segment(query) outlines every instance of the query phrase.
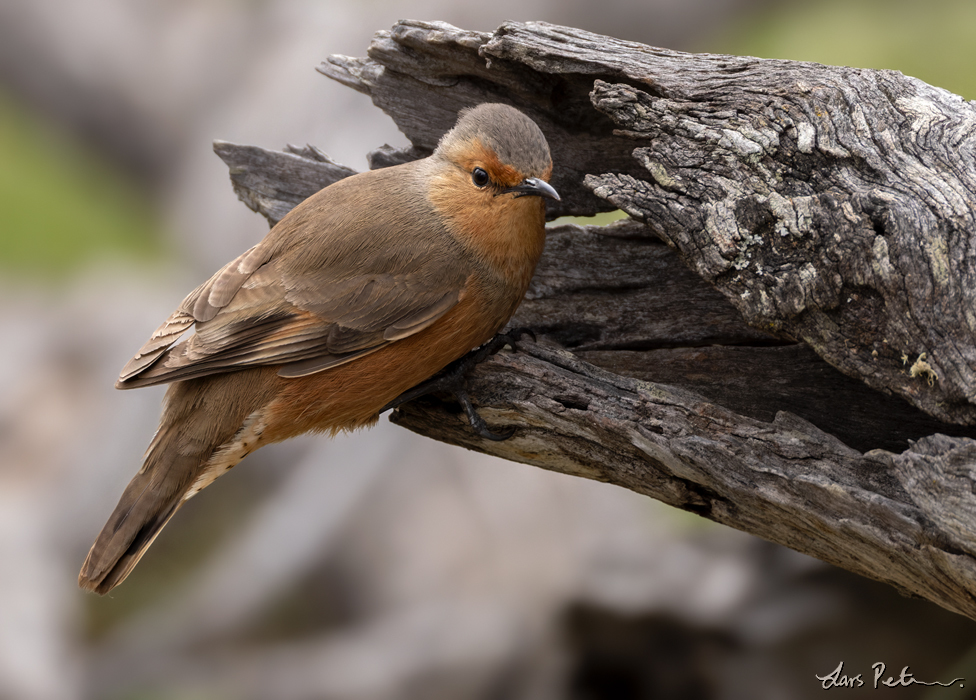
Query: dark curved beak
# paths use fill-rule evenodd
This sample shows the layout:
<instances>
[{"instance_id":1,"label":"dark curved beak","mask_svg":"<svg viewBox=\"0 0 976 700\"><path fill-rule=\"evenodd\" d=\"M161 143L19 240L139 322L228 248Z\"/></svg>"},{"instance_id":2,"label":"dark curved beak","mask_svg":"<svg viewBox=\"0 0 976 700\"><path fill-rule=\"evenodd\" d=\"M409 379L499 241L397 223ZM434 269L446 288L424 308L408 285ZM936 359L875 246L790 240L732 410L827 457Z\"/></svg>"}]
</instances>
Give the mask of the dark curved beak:
<instances>
[{"instance_id":1,"label":"dark curved beak","mask_svg":"<svg viewBox=\"0 0 976 700\"><path fill-rule=\"evenodd\" d=\"M511 193L515 193L516 198L524 196L539 196L549 198L558 201L562 201L556 190L546 182L540 179L534 178L527 178L518 185L501 190L498 194Z\"/></svg>"}]
</instances>

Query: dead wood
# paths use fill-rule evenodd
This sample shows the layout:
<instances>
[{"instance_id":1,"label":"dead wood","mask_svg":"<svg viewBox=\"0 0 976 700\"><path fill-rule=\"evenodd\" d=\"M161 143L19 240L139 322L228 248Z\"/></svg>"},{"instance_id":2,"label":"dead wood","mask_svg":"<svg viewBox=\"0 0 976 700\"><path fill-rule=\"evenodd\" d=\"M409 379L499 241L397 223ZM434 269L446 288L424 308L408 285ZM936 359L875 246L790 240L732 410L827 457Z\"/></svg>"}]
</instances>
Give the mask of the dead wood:
<instances>
[{"instance_id":1,"label":"dead wood","mask_svg":"<svg viewBox=\"0 0 976 700\"><path fill-rule=\"evenodd\" d=\"M520 429L508 442L490 443L472 434L452 403L429 397L398 409L393 421L436 439L547 468L617 484L801 551L976 619L976 500L973 473L976 455L976 221L976 110L971 102L898 73L739 57L680 53L542 23L506 23L492 33L468 32L441 23L405 22L375 36L366 58L331 57L319 70L368 95L397 122L412 144L404 150L385 146L369 154L372 168L428 155L459 109L486 101L507 101L531 115L548 136L555 164L553 183L563 196L551 217L624 209L632 218L607 227L560 226L551 231L544 260L513 325L530 325L540 336L477 367L469 386L492 426ZM240 198L274 222L309 193L351 172L310 147L281 153L219 143Z\"/></svg>"}]
</instances>

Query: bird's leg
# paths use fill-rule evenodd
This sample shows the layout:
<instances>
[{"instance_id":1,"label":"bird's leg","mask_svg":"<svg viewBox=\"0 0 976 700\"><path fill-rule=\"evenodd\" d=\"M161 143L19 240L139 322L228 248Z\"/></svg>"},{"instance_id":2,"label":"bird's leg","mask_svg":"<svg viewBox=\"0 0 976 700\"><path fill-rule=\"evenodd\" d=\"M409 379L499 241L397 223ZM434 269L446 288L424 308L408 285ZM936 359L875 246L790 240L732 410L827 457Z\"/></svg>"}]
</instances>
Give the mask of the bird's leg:
<instances>
[{"instance_id":1,"label":"bird's leg","mask_svg":"<svg viewBox=\"0 0 976 700\"><path fill-rule=\"evenodd\" d=\"M471 401L464 384L465 377L472 368L507 345L514 349L517 341L522 335L529 335L535 340L535 334L528 328L518 328L505 333L500 333L483 345L448 365L436 375L403 393L381 409L380 414L422 396L441 391L452 393L464 410L474 431L481 437L495 441L507 440L515 433L514 428L499 434L491 431L482 417L478 414Z\"/></svg>"}]
</instances>

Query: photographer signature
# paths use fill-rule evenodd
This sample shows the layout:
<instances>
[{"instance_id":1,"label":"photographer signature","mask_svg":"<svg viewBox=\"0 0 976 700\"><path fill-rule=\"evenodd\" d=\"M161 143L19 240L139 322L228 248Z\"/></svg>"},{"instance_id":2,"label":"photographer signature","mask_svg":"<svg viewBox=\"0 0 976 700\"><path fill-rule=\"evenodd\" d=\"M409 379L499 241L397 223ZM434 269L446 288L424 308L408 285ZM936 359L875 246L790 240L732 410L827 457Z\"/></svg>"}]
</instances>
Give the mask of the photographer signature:
<instances>
[{"instance_id":1,"label":"photographer signature","mask_svg":"<svg viewBox=\"0 0 976 700\"><path fill-rule=\"evenodd\" d=\"M872 663L873 675L873 687L876 689L882 686L889 687L907 687L913 685L938 686L949 687L957 684L960 688L964 687L965 678L957 678L947 682L932 681L928 682L920 680L914 677L907 666L903 667L898 677L890 676L884 678L886 671L886 665L881 662ZM835 669L824 676L815 675L821 683L824 690L837 687L862 687L865 683L860 673L852 676L844 674L844 663L842 660Z\"/></svg>"}]
</instances>

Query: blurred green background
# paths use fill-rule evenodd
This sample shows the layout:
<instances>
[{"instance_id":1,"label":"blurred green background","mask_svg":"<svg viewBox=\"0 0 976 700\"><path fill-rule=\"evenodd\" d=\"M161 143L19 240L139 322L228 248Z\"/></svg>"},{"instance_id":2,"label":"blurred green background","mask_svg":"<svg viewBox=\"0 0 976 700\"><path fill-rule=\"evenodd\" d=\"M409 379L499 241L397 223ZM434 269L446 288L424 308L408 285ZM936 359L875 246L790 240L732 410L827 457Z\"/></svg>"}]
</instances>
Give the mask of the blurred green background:
<instances>
[{"instance_id":1,"label":"blurred green background","mask_svg":"<svg viewBox=\"0 0 976 700\"><path fill-rule=\"evenodd\" d=\"M140 264L148 264L164 252L159 219L151 195L144 183L129 177L118 164L17 101L8 93L0 92L0 232L0 270L4 275L37 276L52 284L105 257L129 259Z\"/></svg>"}]
</instances>

